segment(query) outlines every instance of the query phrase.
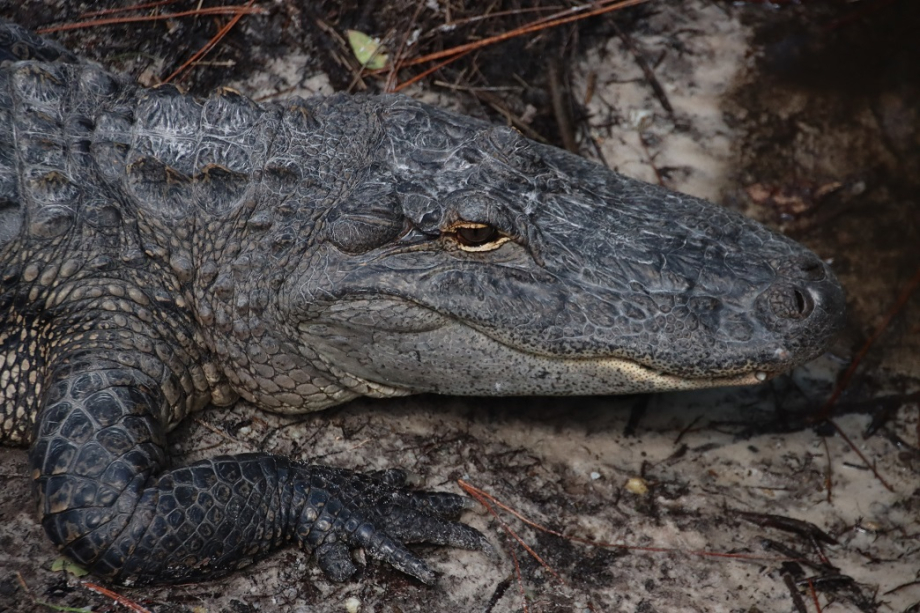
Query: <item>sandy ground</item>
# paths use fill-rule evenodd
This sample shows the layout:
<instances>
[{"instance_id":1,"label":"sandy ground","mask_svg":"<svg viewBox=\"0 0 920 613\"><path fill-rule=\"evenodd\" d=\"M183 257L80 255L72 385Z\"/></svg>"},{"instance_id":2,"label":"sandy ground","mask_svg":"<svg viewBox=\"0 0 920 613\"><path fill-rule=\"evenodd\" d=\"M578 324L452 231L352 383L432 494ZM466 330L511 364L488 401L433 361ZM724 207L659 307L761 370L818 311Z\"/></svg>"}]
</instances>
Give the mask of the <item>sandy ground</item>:
<instances>
[{"instance_id":1,"label":"sandy ground","mask_svg":"<svg viewBox=\"0 0 920 613\"><path fill-rule=\"evenodd\" d=\"M850 75L838 68L851 57L833 47L848 40L817 44L788 25L797 22L792 9L691 0L659 3L631 36L632 46L649 59L674 111L668 114L645 80L628 45L619 36L598 43L572 71L573 92L589 112L583 148L622 172L731 205L788 232L833 263L849 294L850 325L829 353L812 364L760 387L625 398L469 399L428 396L388 401L364 401L297 419L267 415L245 406L204 412L178 429L171 438L176 463L222 453L261 450L363 470L402 466L418 475L425 487L459 492L458 478L485 490L532 520L561 533L600 542L669 549L661 552L585 545L535 530L509 514L469 513L465 519L491 537L499 555L419 548L443 578L430 588L370 561L352 582L329 584L303 554L290 549L220 582L152 589L117 589L118 593L152 611L511 611L770 612L917 611L920 596L920 409L905 397L920 390L920 299L915 295L877 341L843 400L836 423L885 481L879 480L840 435L807 422L828 396L835 379L896 299L920 261L920 207L914 166L920 145L917 103L920 80L899 77L870 79L857 96L852 89L862 71L884 69L850 62ZM90 590L81 578L49 570L57 555L37 525L24 450L0 450L0 611L48 611L47 603L96 611L127 610ZM292 87L299 91L329 86L303 72L305 57L293 53L272 63L260 77L226 81L254 96ZM810 522L834 540L823 544L775 523L759 526L741 513L767 513ZM508 536L505 525L542 557L544 567ZM882 413L888 417L871 437L863 433Z\"/></svg>"}]
</instances>

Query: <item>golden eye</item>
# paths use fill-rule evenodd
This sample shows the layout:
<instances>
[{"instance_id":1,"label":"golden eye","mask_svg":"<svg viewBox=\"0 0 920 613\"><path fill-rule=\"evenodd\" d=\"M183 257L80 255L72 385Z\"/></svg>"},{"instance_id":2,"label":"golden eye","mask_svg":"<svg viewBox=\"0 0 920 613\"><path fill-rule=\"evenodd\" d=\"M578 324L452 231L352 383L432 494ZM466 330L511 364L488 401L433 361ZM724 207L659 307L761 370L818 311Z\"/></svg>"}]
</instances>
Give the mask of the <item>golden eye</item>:
<instances>
[{"instance_id":1,"label":"golden eye","mask_svg":"<svg viewBox=\"0 0 920 613\"><path fill-rule=\"evenodd\" d=\"M511 239L506 236L502 235L496 228L488 224L473 222L460 221L455 224L444 233L451 237L459 244L460 248L466 251L489 251L495 249Z\"/></svg>"}]
</instances>

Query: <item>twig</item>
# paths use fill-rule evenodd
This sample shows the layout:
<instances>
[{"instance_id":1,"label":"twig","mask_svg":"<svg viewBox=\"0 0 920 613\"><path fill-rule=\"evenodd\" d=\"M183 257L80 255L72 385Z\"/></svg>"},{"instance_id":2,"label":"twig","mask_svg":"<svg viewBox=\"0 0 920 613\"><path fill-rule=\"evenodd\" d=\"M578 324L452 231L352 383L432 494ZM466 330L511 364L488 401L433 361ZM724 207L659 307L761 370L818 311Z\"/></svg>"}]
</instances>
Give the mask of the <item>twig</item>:
<instances>
[{"instance_id":1,"label":"twig","mask_svg":"<svg viewBox=\"0 0 920 613\"><path fill-rule=\"evenodd\" d=\"M346 70L350 72L355 69L350 60L354 55L350 50L350 46L340 34L335 29L320 18L315 18L314 21L318 27L337 43L340 49L345 50L349 50L347 54L338 53L334 53L336 61ZM355 73L358 78L352 81L349 87L349 93L352 93L351 89L357 84L362 91L367 89L367 85L361 77L361 71L359 70Z\"/></svg>"},{"instance_id":2,"label":"twig","mask_svg":"<svg viewBox=\"0 0 920 613\"><path fill-rule=\"evenodd\" d=\"M822 613L822 608L818 599L818 595L813 581L809 577L808 581L809 589L813 599L816 609L816 613Z\"/></svg>"},{"instance_id":3,"label":"twig","mask_svg":"<svg viewBox=\"0 0 920 613\"><path fill-rule=\"evenodd\" d=\"M99 585L89 582L83 582L82 585L88 589L106 597L113 599L118 603L136 613L151 613L150 611L126 597L120 594Z\"/></svg>"},{"instance_id":4,"label":"twig","mask_svg":"<svg viewBox=\"0 0 920 613\"><path fill-rule=\"evenodd\" d=\"M240 17L244 14L263 14L263 8L250 8L255 0L250 0L247 6L201 8L177 13L167 13L154 15L132 16L127 16L78 22L45 28L37 30L38 34L43 34L109 25L166 20L192 16L215 15L232 15Z\"/></svg>"},{"instance_id":5,"label":"twig","mask_svg":"<svg viewBox=\"0 0 920 613\"><path fill-rule=\"evenodd\" d=\"M614 29L634 57L636 63L640 68L659 102L669 116L673 116L674 112L666 93L657 78L653 70L642 53L638 49L633 42L630 36L621 30L615 21L610 21Z\"/></svg>"},{"instance_id":6,"label":"twig","mask_svg":"<svg viewBox=\"0 0 920 613\"><path fill-rule=\"evenodd\" d=\"M552 106L561 139L566 150L573 153L580 153L575 136L570 111L570 105L566 103L566 91L561 60L557 57L551 57L548 63L548 83Z\"/></svg>"},{"instance_id":7,"label":"twig","mask_svg":"<svg viewBox=\"0 0 920 613\"><path fill-rule=\"evenodd\" d=\"M429 68L398 85L393 88L392 92L398 92L407 87L423 79L429 75L443 67L460 59L472 51L473 50L468 50L441 62Z\"/></svg>"},{"instance_id":8,"label":"twig","mask_svg":"<svg viewBox=\"0 0 920 613\"><path fill-rule=\"evenodd\" d=\"M461 480L457 481L462 489L472 496L492 514L509 536L520 544L528 553L563 585L567 585L566 581L538 554L515 532L501 518L488 502L491 502L521 519L522 517L490 495L483 491ZM524 521L529 525L554 534L559 534L541 527L536 523Z\"/></svg>"},{"instance_id":9,"label":"twig","mask_svg":"<svg viewBox=\"0 0 920 613\"><path fill-rule=\"evenodd\" d=\"M808 613L807 608L805 605L804 601L799 593L792 576L788 573L783 573L783 580L787 588L788 589L797 613Z\"/></svg>"},{"instance_id":10,"label":"twig","mask_svg":"<svg viewBox=\"0 0 920 613\"><path fill-rule=\"evenodd\" d=\"M655 553L680 553L694 556L736 559L752 561L783 562L790 561L789 557L763 556L753 556L746 554L704 551L700 550L684 550L673 548L637 546L599 541L564 534L546 527L526 517L519 512L501 502L490 494L462 480L457 481L459 486L487 508L491 510L490 506L485 504L482 500L487 500L491 503L514 516L524 523L538 530L572 542L582 543L589 546Z\"/></svg>"},{"instance_id":11,"label":"twig","mask_svg":"<svg viewBox=\"0 0 920 613\"><path fill-rule=\"evenodd\" d=\"M530 613L527 604L526 592L523 580L523 576L520 567L519 561L515 552L512 548L510 552L513 562L515 570L515 574L521 595L522 609L524 613Z\"/></svg>"},{"instance_id":12,"label":"twig","mask_svg":"<svg viewBox=\"0 0 920 613\"><path fill-rule=\"evenodd\" d=\"M81 13L80 18L84 19L106 15L150 9L177 3L180 0L158 0L158 1L121 7L116 7Z\"/></svg>"},{"instance_id":13,"label":"twig","mask_svg":"<svg viewBox=\"0 0 920 613\"><path fill-rule=\"evenodd\" d=\"M547 140L508 108L500 98L488 92L479 90L470 90L475 96L485 102L505 117L507 121L526 136L531 139L546 144Z\"/></svg>"},{"instance_id":14,"label":"twig","mask_svg":"<svg viewBox=\"0 0 920 613\"><path fill-rule=\"evenodd\" d=\"M401 57L406 47L411 32L416 26L421 10L426 4L418 0L415 12L410 22L406 27L404 36L401 38L399 46L394 54L394 58ZM392 89L398 81L396 65L397 61L391 64L391 69L387 76L384 92L396 91Z\"/></svg>"},{"instance_id":15,"label":"twig","mask_svg":"<svg viewBox=\"0 0 920 613\"><path fill-rule=\"evenodd\" d=\"M249 0L245 8L234 15L227 24L222 27L214 37L188 60L184 63L163 81L166 84L176 77L194 63L209 53L226 35L239 21L254 4L255 0Z\"/></svg>"},{"instance_id":16,"label":"twig","mask_svg":"<svg viewBox=\"0 0 920 613\"><path fill-rule=\"evenodd\" d=\"M532 7L528 8L523 8L513 9L478 15L453 21L448 21L437 28L440 30L452 30L459 26L494 18L526 14L524 13L541 12L551 10L558 7Z\"/></svg>"},{"instance_id":17,"label":"twig","mask_svg":"<svg viewBox=\"0 0 920 613\"><path fill-rule=\"evenodd\" d=\"M655 156L651 153L643 135L641 128L637 128L637 133L639 142L642 147L649 164L655 174L658 185L665 186L664 180L659 169L655 164Z\"/></svg>"},{"instance_id":18,"label":"twig","mask_svg":"<svg viewBox=\"0 0 920 613\"><path fill-rule=\"evenodd\" d=\"M400 67L410 66L443 58L447 58L481 48L516 37L580 20L585 18L644 3L649 0L622 0L612 5L603 6L599 8L569 16L551 20L541 19L511 31L503 33L477 41L461 45L403 62Z\"/></svg>"},{"instance_id":19,"label":"twig","mask_svg":"<svg viewBox=\"0 0 920 613\"><path fill-rule=\"evenodd\" d=\"M832 394L813 421L818 422L828 419L832 408L842 393L848 386L853 375L870 348L887 328L893 319L903 308L911 296L920 286L920 269L919 267L892 307L856 355L848 368L839 381Z\"/></svg>"},{"instance_id":20,"label":"twig","mask_svg":"<svg viewBox=\"0 0 920 613\"><path fill-rule=\"evenodd\" d=\"M901 293L895 303L858 352L836 386L832 394L812 421L816 422L827 421L873 473L883 486L890 491L895 491L893 487L882 477L874 464L869 462L864 455L835 422L830 418L831 410L848 385L859 365L871 347L888 327L896 315L903 309L907 302L920 285L920 268L918 268Z\"/></svg>"},{"instance_id":21,"label":"twig","mask_svg":"<svg viewBox=\"0 0 920 613\"><path fill-rule=\"evenodd\" d=\"M826 420L835 430L835 431L858 456L868 469L869 468L878 481L890 492L895 492L895 490L882 476L878 471L876 465L868 460L862 452L851 440L834 420Z\"/></svg>"}]
</instances>

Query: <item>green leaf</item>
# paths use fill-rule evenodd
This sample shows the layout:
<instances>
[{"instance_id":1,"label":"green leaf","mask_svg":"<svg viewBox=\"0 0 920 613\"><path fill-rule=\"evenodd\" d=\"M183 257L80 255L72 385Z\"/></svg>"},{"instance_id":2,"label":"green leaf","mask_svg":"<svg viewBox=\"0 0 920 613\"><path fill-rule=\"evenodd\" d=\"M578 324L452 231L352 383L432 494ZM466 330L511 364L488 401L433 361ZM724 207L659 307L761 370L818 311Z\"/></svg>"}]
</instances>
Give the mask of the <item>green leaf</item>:
<instances>
[{"instance_id":1,"label":"green leaf","mask_svg":"<svg viewBox=\"0 0 920 613\"><path fill-rule=\"evenodd\" d=\"M69 559L64 557L59 557L52 563L51 570L54 571L65 571L77 577L81 577L90 573L81 566Z\"/></svg>"},{"instance_id":2,"label":"green leaf","mask_svg":"<svg viewBox=\"0 0 920 613\"><path fill-rule=\"evenodd\" d=\"M375 70L382 69L387 63L388 57L384 52L384 47L371 37L361 32L354 30L348 30L347 35L349 43L355 56L362 65L370 69Z\"/></svg>"}]
</instances>

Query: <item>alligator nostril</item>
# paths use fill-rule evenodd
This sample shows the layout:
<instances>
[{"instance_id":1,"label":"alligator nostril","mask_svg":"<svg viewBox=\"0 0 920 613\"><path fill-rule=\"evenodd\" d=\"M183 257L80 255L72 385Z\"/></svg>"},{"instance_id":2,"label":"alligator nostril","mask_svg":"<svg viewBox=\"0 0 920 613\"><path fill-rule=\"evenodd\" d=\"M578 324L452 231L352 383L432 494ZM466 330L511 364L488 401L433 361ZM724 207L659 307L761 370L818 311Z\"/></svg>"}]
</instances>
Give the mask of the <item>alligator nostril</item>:
<instances>
[{"instance_id":1,"label":"alligator nostril","mask_svg":"<svg viewBox=\"0 0 920 613\"><path fill-rule=\"evenodd\" d=\"M810 281L819 281L824 279L826 275L825 265L820 260L809 258L800 263L799 269L803 274L803 278Z\"/></svg>"},{"instance_id":2,"label":"alligator nostril","mask_svg":"<svg viewBox=\"0 0 920 613\"><path fill-rule=\"evenodd\" d=\"M814 301L809 293L798 288L789 286L779 286L771 289L769 300L771 309L776 316L785 319L803 319L809 316L814 308Z\"/></svg>"},{"instance_id":3,"label":"alligator nostril","mask_svg":"<svg viewBox=\"0 0 920 613\"><path fill-rule=\"evenodd\" d=\"M805 313L806 309L810 311L810 307L804 294L800 290L796 289L792 291L794 291L795 303L796 307L800 313Z\"/></svg>"}]
</instances>

